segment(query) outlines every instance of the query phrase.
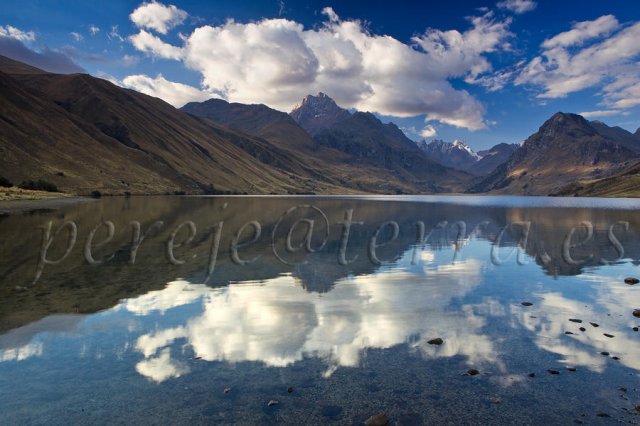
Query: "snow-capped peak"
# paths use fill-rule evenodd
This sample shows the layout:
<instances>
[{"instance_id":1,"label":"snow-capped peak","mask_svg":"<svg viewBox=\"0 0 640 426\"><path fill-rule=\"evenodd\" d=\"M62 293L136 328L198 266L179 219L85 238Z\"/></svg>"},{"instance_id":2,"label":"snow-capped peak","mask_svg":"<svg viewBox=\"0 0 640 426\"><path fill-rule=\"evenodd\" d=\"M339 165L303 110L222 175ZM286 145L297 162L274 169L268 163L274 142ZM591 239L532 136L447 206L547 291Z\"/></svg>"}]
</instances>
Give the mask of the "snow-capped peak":
<instances>
[{"instance_id":1,"label":"snow-capped peak","mask_svg":"<svg viewBox=\"0 0 640 426\"><path fill-rule=\"evenodd\" d=\"M462 140L457 139L452 142L452 145L458 149L464 150L465 151L474 158L478 161L483 157L478 154L472 148L465 144Z\"/></svg>"}]
</instances>

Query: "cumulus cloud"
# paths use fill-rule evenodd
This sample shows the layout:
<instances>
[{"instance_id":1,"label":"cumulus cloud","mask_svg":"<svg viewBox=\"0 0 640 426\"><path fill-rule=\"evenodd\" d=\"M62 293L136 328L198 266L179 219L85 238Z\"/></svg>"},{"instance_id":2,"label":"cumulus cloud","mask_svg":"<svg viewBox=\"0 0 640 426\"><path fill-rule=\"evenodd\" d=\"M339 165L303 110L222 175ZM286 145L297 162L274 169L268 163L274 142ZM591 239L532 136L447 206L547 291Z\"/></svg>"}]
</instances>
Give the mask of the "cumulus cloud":
<instances>
[{"instance_id":1,"label":"cumulus cloud","mask_svg":"<svg viewBox=\"0 0 640 426\"><path fill-rule=\"evenodd\" d=\"M480 76L493 70L485 55L508 48L510 18L499 20L490 13L470 19L470 28L462 32L456 30L444 31L432 29L414 37L409 45L389 36L371 34L359 20L342 20L332 8L324 8L323 13L328 19L320 28L306 29L299 23L285 19L265 19L257 22L241 23L230 20L219 26L204 25L183 37L183 46L175 46L144 30L129 38L135 48L152 56L182 61L188 68L198 71L202 76L202 88L208 92L220 92L230 101L246 103L263 103L281 110L288 110L308 93L326 92L344 107L402 117L426 115L428 119L474 130L485 128L484 106L466 90L453 88L450 79L463 79L469 84L481 84Z\"/></svg>"},{"instance_id":2,"label":"cumulus cloud","mask_svg":"<svg viewBox=\"0 0 640 426\"><path fill-rule=\"evenodd\" d=\"M542 45L542 53L530 61L520 72L514 81L516 85L528 84L540 87L539 98L560 98L587 88L601 88L602 104L609 109L626 109L640 104L640 44L636 43L640 36L640 22L625 26L620 25L615 17L607 15L594 20L576 23L570 31L561 33L545 41Z\"/></svg>"},{"instance_id":3,"label":"cumulus cloud","mask_svg":"<svg viewBox=\"0 0 640 426\"><path fill-rule=\"evenodd\" d=\"M499 8L508 10L516 14L522 14L534 10L537 6L537 2L532 0L506 0L504 1L500 1L497 5Z\"/></svg>"},{"instance_id":4,"label":"cumulus cloud","mask_svg":"<svg viewBox=\"0 0 640 426\"><path fill-rule=\"evenodd\" d=\"M136 9L130 15L130 19L137 27L151 29L156 31L162 34L166 34L169 30L182 23L188 16L187 12L178 8L174 5L167 6L163 4L154 1L149 3L144 3Z\"/></svg>"},{"instance_id":5,"label":"cumulus cloud","mask_svg":"<svg viewBox=\"0 0 640 426\"><path fill-rule=\"evenodd\" d=\"M428 125L424 127L420 133L420 135L424 138L431 138L437 135L437 131L434 126L430 125Z\"/></svg>"},{"instance_id":6,"label":"cumulus cloud","mask_svg":"<svg viewBox=\"0 0 640 426\"><path fill-rule=\"evenodd\" d=\"M70 34L76 42L81 42L79 41L83 40L83 36L80 34L76 32L71 32Z\"/></svg>"},{"instance_id":7,"label":"cumulus cloud","mask_svg":"<svg viewBox=\"0 0 640 426\"><path fill-rule=\"evenodd\" d=\"M4 37L14 39L23 42L28 42L35 41L36 37L34 31L24 31L10 25L5 26L0 26L0 37Z\"/></svg>"},{"instance_id":8,"label":"cumulus cloud","mask_svg":"<svg viewBox=\"0 0 640 426\"><path fill-rule=\"evenodd\" d=\"M218 96L211 92L201 90L189 85L168 81L160 74L153 78L143 75L133 75L125 77L120 85L124 87L133 89L137 91L151 96L158 97L176 107L180 107L189 102L194 101L204 101Z\"/></svg>"},{"instance_id":9,"label":"cumulus cloud","mask_svg":"<svg viewBox=\"0 0 640 426\"><path fill-rule=\"evenodd\" d=\"M144 30L142 30L137 34L130 36L129 39L135 48L140 51L147 53L151 55L166 59L180 60L183 56L183 50L180 48L164 42L156 36Z\"/></svg>"},{"instance_id":10,"label":"cumulus cloud","mask_svg":"<svg viewBox=\"0 0 640 426\"><path fill-rule=\"evenodd\" d=\"M95 25L90 25L89 30L90 34L93 36L94 36L100 32L100 28Z\"/></svg>"}]
</instances>

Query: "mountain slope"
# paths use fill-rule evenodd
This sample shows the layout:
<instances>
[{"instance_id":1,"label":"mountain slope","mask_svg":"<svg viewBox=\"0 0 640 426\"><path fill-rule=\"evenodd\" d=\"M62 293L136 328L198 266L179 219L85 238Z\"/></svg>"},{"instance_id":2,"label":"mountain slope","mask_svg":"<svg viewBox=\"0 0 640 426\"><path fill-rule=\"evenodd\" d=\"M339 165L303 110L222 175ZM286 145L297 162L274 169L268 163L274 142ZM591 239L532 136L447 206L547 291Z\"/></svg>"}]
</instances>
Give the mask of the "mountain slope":
<instances>
[{"instance_id":1,"label":"mountain slope","mask_svg":"<svg viewBox=\"0 0 640 426\"><path fill-rule=\"evenodd\" d=\"M582 179L596 179L609 176L631 165L638 158L638 154L601 135L590 123L581 116L573 114L557 113L543 124L539 131L528 138L524 143L509 159L483 180L471 188L469 192L490 192L507 194L544 195L555 193L567 185Z\"/></svg>"},{"instance_id":2,"label":"mountain slope","mask_svg":"<svg viewBox=\"0 0 640 426\"><path fill-rule=\"evenodd\" d=\"M487 175L494 171L498 166L507 161L510 157L520 146L519 144L512 144L500 143L487 150L479 151L478 154L481 158L470 167L469 171L472 173L480 176Z\"/></svg>"},{"instance_id":3,"label":"mountain slope","mask_svg":"<svg viewBox=\"0 0 640 426\"><path fill-rule=\"evenodd\" d=\"M635 135L628 131L617 126L611 127L600 121L590 121L591 126L601 135L606 138L613 140L618 144L636 152L640 152L640 134Z\"/></svg>"},{"instance_id":4,"label":"mountain slope","mask_svg":"<svg viewBox=\"0 0 640 426\"><path fill-rule=\"evenodd\" d=\"M640 197L640 162L610 177L589 182L582 182L571 184L563 188L553 195L566 196L581 196L604 197Z\"/></svg>"},{"instance_id":5,"label":"mountain slope","mask_svg":"<svg viewBox=\"0 0 640 426\"><path fill-rule=\"evenodd\" d=\"M3 118L1 147L8 152L2 159L3 172L12 180L48 178L64 189L82 192L91 189L119 192L165 193L180 190L195 193L214 190L260 193L307 192L315 186L313 182L291 179L286 169L288 159L263 140L201 120L180 111L158 99L118 87L106 81L82 74L68 75L22 73L14 67L8 69L13 75L3 75ZM64 176L56 177L60 171Z\"/></svg>"}]
</instances>

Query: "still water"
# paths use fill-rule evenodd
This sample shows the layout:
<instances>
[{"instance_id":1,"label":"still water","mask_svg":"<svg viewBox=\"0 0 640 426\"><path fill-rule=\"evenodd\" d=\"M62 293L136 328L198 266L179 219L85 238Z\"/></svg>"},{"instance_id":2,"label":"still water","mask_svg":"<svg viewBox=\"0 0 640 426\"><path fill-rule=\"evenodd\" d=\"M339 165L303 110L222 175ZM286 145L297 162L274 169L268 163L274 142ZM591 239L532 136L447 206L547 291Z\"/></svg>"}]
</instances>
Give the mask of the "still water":
<instances>
[{"instance_id":1,"label":"still water","mask_svg":"<svg viewBox=\"0 0 640 426\"><path fill-rule=\"evenodd\" d=\"M640 285L625 284L625 277L640 277L640 200L489 197L120 197L0 216L0 414L2 424L230 424L362 424L373 415L384 413L392 424L495 424L640 423L640 319L632 314L640 305Z\"/></svg>"}]
</instances>

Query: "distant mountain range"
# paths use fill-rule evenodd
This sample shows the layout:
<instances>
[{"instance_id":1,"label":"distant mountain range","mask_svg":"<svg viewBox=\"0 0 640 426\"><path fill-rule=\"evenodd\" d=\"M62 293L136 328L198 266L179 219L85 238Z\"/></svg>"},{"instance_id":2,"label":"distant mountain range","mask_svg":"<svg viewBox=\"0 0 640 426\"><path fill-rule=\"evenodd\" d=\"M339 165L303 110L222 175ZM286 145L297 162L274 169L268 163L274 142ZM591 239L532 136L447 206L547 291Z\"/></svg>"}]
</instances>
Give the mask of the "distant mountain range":
<instances>
[{"instance_id":1,"label":"distant mountain range","mask_svg":"<svg viewBox=\"0 0 640 426\"><path fill-rule=\"evenodd\" d=\"M478 176L489 174L499 165L508 159L510 155L519 148L519 144L508 144L504 143L498 144L487 150L476 152L463 142L459 140L455 140L451 143L444 142L443 140L434 140L428 143L424 139L416 144L426 153L429 158L443 165L456 169L463 170Z\"/></svg>"},{"instance_id":2,"label":"distant mountain range","mask_svg":"<svg viewBox=\"0 0 640 426\"><path fill-rule=\"evenodd\" d=\"M572 114L557 113L521 145L500 144L477 153L461 141L412 142L394 123L384 123L369 112L352 112L340 107L326 94L309 95L289 114L261 105L244 105L215 99L174 108L163 101L85 74L53 74L0 56L0 176L15 182L42 179L69 193L86 194L94 190L112 194L221 193L282 194L419 193L488 193L541 195L612 195L640 196L637 174L640 168L640 129L634 133Z\"/></svg>"}]
</instances>

